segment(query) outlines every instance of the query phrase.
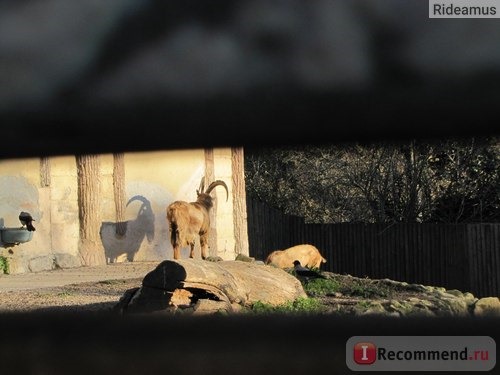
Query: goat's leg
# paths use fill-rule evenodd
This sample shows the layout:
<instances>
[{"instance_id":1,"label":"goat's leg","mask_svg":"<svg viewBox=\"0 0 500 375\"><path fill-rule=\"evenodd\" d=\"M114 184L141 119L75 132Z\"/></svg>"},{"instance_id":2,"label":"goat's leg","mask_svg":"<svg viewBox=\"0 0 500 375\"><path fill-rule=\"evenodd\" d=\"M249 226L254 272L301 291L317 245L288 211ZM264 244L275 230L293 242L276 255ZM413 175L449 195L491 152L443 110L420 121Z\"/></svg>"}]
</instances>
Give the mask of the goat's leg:
<instances>
[{"instance_id":1,"label":"goat's leg","mask_svg":"<svg viewBox=\"0 0 500 375\"><path fill-rule=\"evenodd\" d=\"M180 259L180 246L178 228L176 223L171 221L170 226L170 233L171 237L170 239L173 249L173 256L175 260Z\"/></svg>"},{"instance_id":2,"label":"goat's leg","mask_svg":"<svg viewBox=\"0 0 500 375\"><path fill-rule=\"evenodd\" d=\"M174 245L173 250L173 255L175 260L180 259L180 246L178 245Z\"/></svg>"},{"instance_id":3,"label":"goat's leg","mask_svg":"<svg viewBox=\"0 0 500 375\"><path fill-rule=\"evenodd\" d=\"M201 254L202 259L206 259L208 255L208 233L202 233L204 234L200 234L200 238Z\"/></svg>"},{"instance_id":4,"label":"goat's leg","mask_svg":"<svg viewBox=\"0 0 500 375\"><path fill-rule=\"evenodd\" d=\"M194 242L190 244L190 258L194 258L194 249L195 245Z\"/></svg>"}]
</instances>

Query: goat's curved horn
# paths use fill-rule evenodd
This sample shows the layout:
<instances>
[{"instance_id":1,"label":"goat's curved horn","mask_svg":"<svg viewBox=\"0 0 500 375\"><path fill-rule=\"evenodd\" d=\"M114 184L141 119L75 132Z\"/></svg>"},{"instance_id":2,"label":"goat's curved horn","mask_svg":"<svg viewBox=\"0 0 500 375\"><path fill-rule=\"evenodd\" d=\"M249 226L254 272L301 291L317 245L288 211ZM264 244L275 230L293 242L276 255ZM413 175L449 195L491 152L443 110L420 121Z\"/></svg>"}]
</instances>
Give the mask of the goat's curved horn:
<instances>
[{"instance_id":1,"label":"goat's curved horn","mask_svg":"<svg viewBox=\"0 0 500 375\"><path fill-rule=\"evenodd\" d=\"M229 194L228 192L228 188L225 182L221 180L216 180L210 184L205 192L207 194L208 194L217 186L222 186L225 188L226 192L226 202L228 199Z\"/></svg>"},{"instance_id":2,"label":"goat's curved horn","mask_svg":"<svg viewBox=\"0 0 500 375\"><path fill-rule=\"evenodd\" d=\"M197 195L200 195L202 192L203 194L205 182L205 177L204 175L201 179L200 185L198 189L197 191L196 189Z\"/></svg>"}]
</instances>

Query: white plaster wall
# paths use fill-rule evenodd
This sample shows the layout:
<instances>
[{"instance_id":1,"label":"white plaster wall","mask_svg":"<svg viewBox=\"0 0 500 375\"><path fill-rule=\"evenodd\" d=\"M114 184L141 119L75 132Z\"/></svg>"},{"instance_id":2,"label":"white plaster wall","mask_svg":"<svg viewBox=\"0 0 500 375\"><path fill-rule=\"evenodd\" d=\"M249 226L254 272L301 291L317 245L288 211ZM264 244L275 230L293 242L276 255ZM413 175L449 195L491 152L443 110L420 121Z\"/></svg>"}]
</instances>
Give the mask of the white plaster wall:
<instances>
[{"instance_id":1,"label":"white plaster wall","mask_svg":"<svg viewBox=\"0 0 500 375\"><path fill-rule=\"evenodd\" d=\"M9 258L10 268L11 273L21 273L29 271L29 259L41 257L51 253L50 236L50 215L50 189L40 187L39 159L17 159L10 161L0 160L0 226L7 228L20 228L21 224L18 218L20 211L30 212L35 220L34 225L36 229L31 241L17 245L11 245L0 242L0 255Z\"/></svg>"},{"instance_id":2,"label":"white plaster wall","mask_svg":"<svg viewBox=\"0 0 500 375\"><path fill-rule=\"evenodd\" d=\"M226 193L224 189L217 187L214 195L217 215L215 225L217 233L216 243L217 243L216 255L226 260L234 260L236 255L235 252L235 239L234 235L232 187L232 169L231 165L232 157L230 148L218 148L214 150L214 175L215 180L224 180L228 186L229 196L226 202Z\"/></svg>"},{"instance_id":3,"label":"white plaster wall","mask_svg":"<svg viewBox=\"0 0 500 375\"><path fill-rule=\"evenodd\" d=\"M127 231L124 237L116 237L114 224L115 216L114 202L112 198L112 174L110 189L112 204L104 211L103 220L104 224L101 233L106 254L111 261L117 261L132 260L137 261L171 259L173 255L173 251L170 241L169 227L166 219L166 207L175 200L181 200L192 201L196 199L196 191L204 171L204 150L191 150L163 151L125 154L125 185L127 205L126 210ZM188 257L188 250L184 249L182 253L182 257Z\"/></svg>"},{"instance_id":4,"label":"white plaster wall","mask_svg":"<svg viewBox=\"0 0 500 375\"><path fill-rule=\"evenodd\" d=\"M79 258L78 250L79 240L78 190L76 163L74 156L50 157L51 178L50 189L50 215L45 218L50 223L50 230L49 234L51 249L53 253L66 253Z\"/></svg>"},{"instance_id":5,"label":"white plaster wall","mask_svg":"<svg viewBox=\"0 0 500 375\"><path fill-rule=\"evenodd\" d=\"M176 200L194 201L202 177L205 171L205 154L203 149L176 150L125 154L125 192L127 203L125 214L127 230L124 236L116 236L116 217L113 188L113 154L100 155L101 189L101 237L108 261L117 262L127 260L137 261L171 259L173 255L166 215L166 206ZM79 229L76 158L70 155L50 158L50 187L40 187L40 158L0 161L0 225L7 227L20 227L18 216L21 211L29 211L35 219L36 232L30 242L8 247L0 243L0 254L9 258L11 274L33 271L36 262L38 269L52 266L51 261L56 254L65 254L78 262ZM224 189L217 187L213 192L216 208L217 248L211 252L225 259L234 259L234 239L232 213L231 148L214 149L214 168L215 178L224 180L228 186L230 195L227 201ZM182 249L181 256L186 259L189 255L189 249ZM195 257L200 258L199 241L197 241Z\"/></svg>"}]
</instances>

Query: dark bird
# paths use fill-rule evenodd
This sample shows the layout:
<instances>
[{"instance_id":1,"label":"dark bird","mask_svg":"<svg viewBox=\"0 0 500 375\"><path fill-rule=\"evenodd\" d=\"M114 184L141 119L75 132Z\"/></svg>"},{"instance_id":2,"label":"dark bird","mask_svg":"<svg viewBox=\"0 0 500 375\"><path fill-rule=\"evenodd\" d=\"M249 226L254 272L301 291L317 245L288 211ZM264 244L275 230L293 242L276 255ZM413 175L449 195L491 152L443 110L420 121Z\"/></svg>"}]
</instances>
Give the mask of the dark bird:
<instances>
[{"instance_id":1,"label":"dark bird","mask_svg":"<svg viewBox=\"0 0 500 375\"><path fill-rule=\"evenodd\" d=\"M28 231L34 231L36 230L32 223L32 221L35 221L32 217L30 213L26 212L21 212L19 216L19 219L24 228L25 225Z\"/></svg>"},{"instance_id":2,"label":"dark bird","mask_svg":"<svg viewBox=\"0 0 500 375\"><path fill-rule=\"evenodd\" d=\"M312 278L326 278L318 272L314 271L302 266L300 262L301 261L296 260L293 262L294 266L294 271L297 276L307 278L307 279Z\"/></svg>"}]
</instances>

